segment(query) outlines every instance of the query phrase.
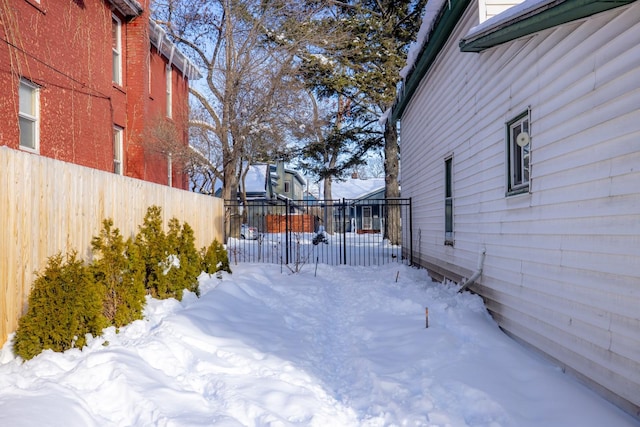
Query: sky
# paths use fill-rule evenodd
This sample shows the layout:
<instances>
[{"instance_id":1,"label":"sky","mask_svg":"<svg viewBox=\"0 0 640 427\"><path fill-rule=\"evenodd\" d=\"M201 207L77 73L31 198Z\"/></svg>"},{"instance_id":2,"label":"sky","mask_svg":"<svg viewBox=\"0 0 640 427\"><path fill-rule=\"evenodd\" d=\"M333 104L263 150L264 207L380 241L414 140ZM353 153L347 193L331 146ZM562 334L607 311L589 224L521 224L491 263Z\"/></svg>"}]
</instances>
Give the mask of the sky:
<instances>
[{"instance_id":1,"label":"sky","mask_svg":"<svg viewBox=\"0 0 640 427\"><path fill-rule=\"evenodd\" d=\"M381 266L359 267L302 264L295 272L280 265L248 264L232 265L233 274L200 277L201 298L187 292L182 301L148 299L144 318L118 330L107 328L101 337L90 339L86 348L57 353L48 350L26 363L12 355L11 340L0 350L0 426L53 426L76 427L107 426L386 426L640 427L640 423L546 360L503 334L487 312L479 296L457 292L457 285L433 282L424 270L393 263Z\"/></svg>"}]
</instances>

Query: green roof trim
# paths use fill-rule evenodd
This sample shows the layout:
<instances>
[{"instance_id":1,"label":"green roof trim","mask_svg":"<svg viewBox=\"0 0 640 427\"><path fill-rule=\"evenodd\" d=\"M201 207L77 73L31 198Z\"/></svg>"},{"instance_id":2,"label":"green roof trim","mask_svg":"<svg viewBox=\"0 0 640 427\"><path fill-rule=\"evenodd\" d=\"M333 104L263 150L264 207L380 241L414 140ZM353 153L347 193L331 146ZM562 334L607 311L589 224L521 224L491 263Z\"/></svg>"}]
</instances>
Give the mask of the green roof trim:
<instances>
[{"instance_id":1,"label":"green roof trim","mask_svg":"<svg viewBox=\"0 0 640 427\"><path fill-rule=\"evenodd\" d=\"M467 39L462 39L459 45L462 52L479 52L503 43L575 20L581 19L604 11L629 4L636 0L567 0L563 2L553 2L532 11L521 16L517 16L512 20L496 27L480 33Z\"/></svg>"},{"instance_id":2,"label":"green roof trim","mask_svg":"<svg viewBox=\"0 0 640 427\"><path fill-rule=\"evenodd\" d=\"M396 120L400 118L418 86L421 80L433 63L435 58L449 38L462 15L471 1L472 0L450 0L449 4L445 3L444 7L436 21L430 34L427 43L423 46L413 70L410 73L405 81L401 94L398 98L392 110L392 120Z\"/></svg>"},{"instance_id":3,"label":"green roof trim","mask_svg":"<svg viewBox=\"0 0 640 427\"><path fill-rule=\"evenodd\" d=\"M516 16L512 19L480 32L476 35L460 41L459 45L462 52L480 52L491 47L531 34L569 22L632 3L637 0L558 0L542 4L537 8ZM391 119L395 121L400 119L418 87L420 82L434 62L437 55L451 35L454 29L471 0L451 0L443 9L436 21L427 43L423 46L417 62L414 68L407 77L392 109Z\"/></svg>"}]
</instances>

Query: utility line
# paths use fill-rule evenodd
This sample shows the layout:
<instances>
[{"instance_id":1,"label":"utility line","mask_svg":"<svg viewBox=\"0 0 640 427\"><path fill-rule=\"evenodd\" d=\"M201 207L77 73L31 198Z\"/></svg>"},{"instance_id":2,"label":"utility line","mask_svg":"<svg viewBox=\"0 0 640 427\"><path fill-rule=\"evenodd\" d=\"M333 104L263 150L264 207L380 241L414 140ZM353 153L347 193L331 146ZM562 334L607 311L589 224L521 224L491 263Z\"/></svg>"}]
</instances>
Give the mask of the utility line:
<instances>
[{"instance_id":1,"label":"utility line","mask_svg":"<svg viewBox=\"0 0 640 427\"><path fill-rule=\"evenodd\" d=\"M7 44L8 46L12 47L57 73L89 90L93 92L77 91L90 96L106 99L110 99L111 97L104 94L99 91L94 89L90 87L84 82L80 81L60 70L23 49L19 47L13 43L1 37L0 40ZM76 90L74 88L57 85L47 82L49 85L65 89Z\"/></svg>"}]
</instances>

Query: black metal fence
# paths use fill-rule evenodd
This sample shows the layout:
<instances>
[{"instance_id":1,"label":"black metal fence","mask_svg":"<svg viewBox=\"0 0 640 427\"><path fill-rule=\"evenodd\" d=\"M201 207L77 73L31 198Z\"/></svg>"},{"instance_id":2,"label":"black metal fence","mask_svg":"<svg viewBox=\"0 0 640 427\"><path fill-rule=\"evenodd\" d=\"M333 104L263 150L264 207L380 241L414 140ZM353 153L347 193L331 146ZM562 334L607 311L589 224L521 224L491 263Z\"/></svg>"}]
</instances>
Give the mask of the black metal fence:
<instances>
[{"instance_id":1,"label":"black metal fence","mask_svg":"<svg viewBox=\"0 0 640 427\"><path fill-rule=\"evenodd\" d=\"M225 201L226 243L231 262L255 262L297 265L316 262L333 265L369 266L396 262L412 264L411 199L391 199L285 200L250 200L245 203L234 201Z\"/></svg>"}]
</instances>

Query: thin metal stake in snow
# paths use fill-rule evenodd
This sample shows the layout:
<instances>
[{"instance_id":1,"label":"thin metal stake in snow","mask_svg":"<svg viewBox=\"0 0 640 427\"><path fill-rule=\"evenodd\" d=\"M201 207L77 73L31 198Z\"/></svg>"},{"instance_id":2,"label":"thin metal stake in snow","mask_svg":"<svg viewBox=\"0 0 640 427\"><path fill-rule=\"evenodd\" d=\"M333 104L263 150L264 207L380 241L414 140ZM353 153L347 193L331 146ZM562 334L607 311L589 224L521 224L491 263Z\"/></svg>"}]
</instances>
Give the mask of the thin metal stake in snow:
<instances>
[{"instance_id":1,"label":"thin metal stake in snow","mask_svg":"<svg viewBox=\"0 0 640 427\"><path fill-rule=\"evenodd\" d=\"M429 326L429 312L428 308L429 307L425 308L426 327L427 329Z\"/></svg>"},{"instance_id":2,"label":"thin metal stake in snow","mask_svg":"<svg viewBox=\"0 0 640 427\"><path fill-rule=\"evenodd\" d=\"M315 268L314 277L317 277L317 269L319 258L317 255L316 259L316 263Z\"/></svg>"},{"instance_id":3,"label":"thin metal stake in snow","mask_svg":"<svg viewBox=\"0 0 640 427\"><path fill-rule=\"evenodd\" d=\"M395 282L397 283L398 282L399 274L401 272L398 271L397 273Z\"/></svg>"}]
</instances>

